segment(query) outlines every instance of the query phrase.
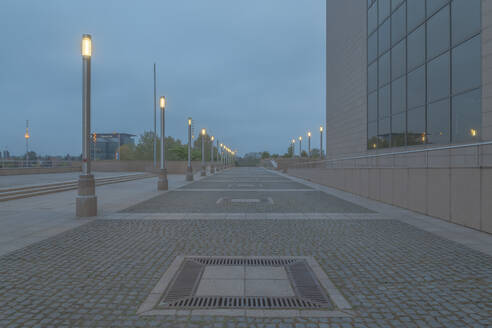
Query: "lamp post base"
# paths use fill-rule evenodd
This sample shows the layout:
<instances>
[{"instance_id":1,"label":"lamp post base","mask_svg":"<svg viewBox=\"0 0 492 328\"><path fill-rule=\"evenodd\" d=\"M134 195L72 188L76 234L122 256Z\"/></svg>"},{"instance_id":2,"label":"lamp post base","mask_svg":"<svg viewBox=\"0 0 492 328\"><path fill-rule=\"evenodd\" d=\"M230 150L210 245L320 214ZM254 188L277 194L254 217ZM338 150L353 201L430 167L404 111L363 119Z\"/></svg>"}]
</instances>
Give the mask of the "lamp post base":
<instances>
[{"instance_id":1,"label":"lamp post base","mask_svg":"<svg viewBox=\"0 0 492 328\"><path fill-rule=\"evenodd\" d=\"M89 174L87 175L80 175L78 182L78 194L76 198L76 217L90 217L97 216L97 197L95 194L95 180L93 175Z\"/></svg>"},{"instance_id":2,"label":"lamp post base","mask_svg":"<svg viewBox=\"0 0 492 328\"><path fill-rule=\"evenodd\" d=\"M205 176L207 175L206 172L206 166L204 165L202 165L201 170L201 176Z\"/></svg>"},{"instance_id":3,"label":"lamp post base","mask_svg":"<svg viewBox=\"0 0 492 328\"><path fill-rule=\"evenodd\" d=\"M194 177L192 167L187 167L186 172L186 181L193 181L194 179Z\"/></svg>"},{"instance_id":4,"label":"lamp post base","mask_svg":"<svg viewBox=\"0 0 492 328\"><path fill-rule=\"evenodd\" d=\"M167 169L161 169L159 174L158 183L158 190L168 190L168 184L167 173Z\"/></svg>"}]
</instances>

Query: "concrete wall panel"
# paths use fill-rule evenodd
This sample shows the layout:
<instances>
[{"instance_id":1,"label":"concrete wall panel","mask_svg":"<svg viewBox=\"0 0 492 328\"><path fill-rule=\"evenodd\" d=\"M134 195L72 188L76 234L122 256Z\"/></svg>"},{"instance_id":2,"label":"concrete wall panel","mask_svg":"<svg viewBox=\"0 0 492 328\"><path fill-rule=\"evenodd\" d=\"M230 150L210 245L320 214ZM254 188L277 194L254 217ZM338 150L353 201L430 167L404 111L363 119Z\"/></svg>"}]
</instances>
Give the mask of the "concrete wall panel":
<instances>
[{"instance_id":1,"label":"concrete wall panel","mask_svg":"<svg viewBox=\"0 0 492 328\"><path fill-rule=\"evenodd\" d=\"M407 194L408 202L408 207L416 211L423 213L427 213L427 174L426 169L409 169L408 180L408 196Z\"/></svg>"},{"instance_id":2,"label":"concrete wall panel","mask_svg":"<svg viewBox=\"0 0 492 328\"><path fill-rule=\"evenodd\" d=\"M428 203L427 201L428 214L432 216L447 220L450 220L450 169L431 169L427 176L428 180L427 185Z\"/></svg>"},{"instance_id":3,"label":"concrete wall panel","mask_svg":"<svg viewBox=\"0 0 492 328\"><path fill-rule=\"evenodd\" d=\"M451 169L451 221L460 224L471 227L476 229L480 229L480 216L481 208L480 203L481 199L480 194L481 189L480 180L480 172L476 169Z\"/></svg>"}]
</instances>

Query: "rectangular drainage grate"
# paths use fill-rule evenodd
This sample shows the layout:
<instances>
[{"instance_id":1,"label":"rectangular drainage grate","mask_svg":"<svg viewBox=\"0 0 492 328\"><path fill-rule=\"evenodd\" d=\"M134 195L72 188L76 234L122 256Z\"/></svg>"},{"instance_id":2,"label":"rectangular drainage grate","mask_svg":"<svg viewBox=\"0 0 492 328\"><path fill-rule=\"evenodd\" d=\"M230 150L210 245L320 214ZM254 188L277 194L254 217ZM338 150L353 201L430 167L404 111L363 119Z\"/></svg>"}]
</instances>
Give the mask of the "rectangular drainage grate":
<instances>
[{"instance_id":1,"label":"rectangular drainage grate","mask_svg":"<svg viewBox=\"0 0 492 328\"><path fill-rule=\"evenodd\" d=\"M238 257L186 257L164 294L159 306L166 309L196 309L225 308L274 309L287 309L291 308L308 309L318 309L332 307L329 298L321 286L306 260L298 258ZM285 269L289 281L296 295L283 297L275 296L199 296L195 294L206 266L262 266L266 267L281 266Z\"/></svg>"}]
</instances>

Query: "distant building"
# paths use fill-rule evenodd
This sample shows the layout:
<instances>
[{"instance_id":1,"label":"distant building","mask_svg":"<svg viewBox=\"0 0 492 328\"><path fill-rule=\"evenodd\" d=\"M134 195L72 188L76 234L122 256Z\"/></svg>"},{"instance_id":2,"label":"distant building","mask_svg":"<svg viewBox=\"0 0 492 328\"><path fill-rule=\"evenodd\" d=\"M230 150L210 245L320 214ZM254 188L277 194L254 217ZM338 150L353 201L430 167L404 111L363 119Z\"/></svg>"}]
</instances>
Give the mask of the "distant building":
<instances>
[{"instance_id":1,"label":"distant building","mask_svg":"<svg viewBox=\"0 0 492 328\"><path fill-rule=\"evenodd\" d=\"M134 139L135 135L124 133L96 133L92 135L91 150L92 159L93 157L97 160L110 160L119 159L119 148L125 144L129 144L134 145L135 143ZM93 150L95 145L95 151Z\"/></svg>"},{"instance_id":2,"label":"distant building","mask_svg":"<svg viewBox=\"0 0 492 328\"><path fill-rule=\"evenodd\" d=\"M0 153L0 157L4 159L8 159L10 158L10 154L8 150L4 150L3 152L3 156L1 151Z\"/></svg>"}]
</instances>

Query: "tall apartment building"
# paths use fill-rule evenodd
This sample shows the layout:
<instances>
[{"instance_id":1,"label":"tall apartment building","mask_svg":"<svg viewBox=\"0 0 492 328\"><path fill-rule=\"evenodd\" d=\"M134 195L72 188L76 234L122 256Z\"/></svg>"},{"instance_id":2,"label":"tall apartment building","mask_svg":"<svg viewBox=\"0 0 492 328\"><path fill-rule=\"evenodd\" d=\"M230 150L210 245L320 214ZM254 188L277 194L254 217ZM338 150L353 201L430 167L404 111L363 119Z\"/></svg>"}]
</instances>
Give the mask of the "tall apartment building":
<instances>
[{"instance_id":1,"label":"tall apartment building","mask_svg":"<svg viewBox=\"0 0 492 328\"><path fill-rule=\"evenodd\" d=\"M492 0L326 0L327 13L326 134L327 174L332 175L330 184L341 189L484 231L492 233Z\"/></svg>"}]
</instances>

